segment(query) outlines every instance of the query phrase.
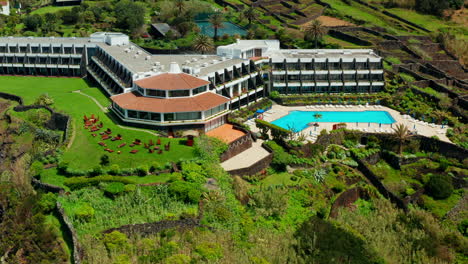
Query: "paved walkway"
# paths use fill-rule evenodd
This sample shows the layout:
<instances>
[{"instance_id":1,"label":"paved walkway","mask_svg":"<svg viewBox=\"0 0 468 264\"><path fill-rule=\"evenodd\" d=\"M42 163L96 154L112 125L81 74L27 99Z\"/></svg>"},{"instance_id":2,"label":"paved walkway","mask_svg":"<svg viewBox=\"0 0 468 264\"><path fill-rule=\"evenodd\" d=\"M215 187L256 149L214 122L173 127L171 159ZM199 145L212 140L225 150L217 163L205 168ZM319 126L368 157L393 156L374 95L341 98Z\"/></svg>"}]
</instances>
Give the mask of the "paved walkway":
<instances>
[{"instance_id":1,"label":"paved walkway","mask_svg":"<svg viewBox=\"0 0 468 264\"><path fill-rule=\"evenodd\" d=\"M229 171L237 169L249 167L265 157L269 155L269 152L264 149L261 145L263 141L257 138L257 142L253 142L252 147L231 158L226 161L222 162L221 165L226 171Z\"/></svg>"},{"instance_id":2,"label":"paved walkway","mask_svg":"<svg viewBox=\"0 0 468 264\"><path fill-rule=\"evenodd\" d=\"M439 125L431 125L418 120L407 118L397 111L387 107L370 105L366 107L367 106L338 107L330 105L324 107L320 107L315 106L307 108L304 106L291 106L273 105L271 110L266 113L263 120L270 122L280 118L286 115L291 111L297 110L314 112L319 111L364 111L368 110L379 111L387 111L393 118L396 122L392 125L388 124L382 124L381 126L377 123L370 123L365 122L361 123L346 123L348 129L354 129L372 133L394 133L393 128L397 123L401 123L407 126L409 130L426 137L437 136L441 141L452 142L446 137L447 125L443 128ZM325 129L330 131L335 123L327 122L316 122L320 125L317 127L308 127L300 132L307 136L308 141L314 141L321 130ZM258 132L254 122L246 122L254 132Z\"/></svg>"}]
</instances>

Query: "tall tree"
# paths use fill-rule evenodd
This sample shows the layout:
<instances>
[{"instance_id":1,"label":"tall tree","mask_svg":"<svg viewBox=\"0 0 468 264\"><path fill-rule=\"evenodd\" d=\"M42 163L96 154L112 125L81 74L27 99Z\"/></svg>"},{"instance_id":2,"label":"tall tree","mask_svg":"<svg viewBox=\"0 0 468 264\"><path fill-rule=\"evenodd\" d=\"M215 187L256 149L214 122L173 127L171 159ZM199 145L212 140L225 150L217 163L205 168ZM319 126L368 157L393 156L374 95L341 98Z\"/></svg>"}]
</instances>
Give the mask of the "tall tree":
<instances>
[{"instance_id":1,"label":"tall tree","mask_svg":"<svg viewBox=\"0 0 468 264\"><path fill-rule=\"evenodd\" d=\"M220 12L216 12L218 13L215 13L209 17L209 21L212 25L214 30L214 39L217 40L218 38L218 29L224 27L223 23L224 21L224 17Z\"/></svg>"},{"instance_id":2,"label":"tall tree","mask_svg":"<svg viewBox=\"0 0 468 264\"><path fill-rule=\"evenodd\" d=\"M175 3L174 4L176 8L177 8L179 12L178 15L181 15L184 10L186 9L185 0L175 0Z\"/></svg>"},{"instance_id":3,"label":"tall tree","mask_svg":"<svg viewBox=\"0 0 468 264\"><path fill-rule=\"evenodd\" d=\"M314 47L317 48L318 42L318 40L322 38L325 34L325 30L322 24L319 20L314 20L308 24L304 29L304 34L305 40L313 40L314 42Z\"/></svg>"},{"instance_id":4,"label":"tall tree","mask_svg":"<svg viewBox=\"0 0 468 264\"><path fill-rule=\"evenodd\" d=\"M145 7L139 2L131 2L127 0L123 0L125 1L120 1L116 4L115 9L115 14L117 21L117 26L123 29L128 29L129 31L134 32L141 28L144 23Z\"/></svg>"},{"instance_id":5,"label":"tall tree","mask_svg":"<svg viewBox=\"0 0 468 264\"><path fill-rule=\"evenodd\" d=\"M213 41L209 36L201 34L198 34L194 40L193 47L196 51L200 52L203 54L206 52L211 51L214 47Z\"/></svg>"},{"instance_id":6,"label":"tall tree","mask_svg":"<svg viewBox=\"0 0 468 264\"><path fill-rule=\"evenodd\" d=\"M394 130L393 137L398 141L399 145L399 154L401 155L403 151L403 146L406 141L412 136L408 128L403 124L397 124L395 128L392 129Z\"/></svg>"},{"instance_id":7,"label":"tall tree","mask_svg":"<svg viewBox=\"0 0 468 264\"><path fill-rule=\"evenodd\" d=\"M250 26L253 20L255 20L257 17L257 13L256 15L255 10L253 6L251 6L245 10L243 14L243 15L248 21L248 25Z\"/></svg>"}]
</instances>

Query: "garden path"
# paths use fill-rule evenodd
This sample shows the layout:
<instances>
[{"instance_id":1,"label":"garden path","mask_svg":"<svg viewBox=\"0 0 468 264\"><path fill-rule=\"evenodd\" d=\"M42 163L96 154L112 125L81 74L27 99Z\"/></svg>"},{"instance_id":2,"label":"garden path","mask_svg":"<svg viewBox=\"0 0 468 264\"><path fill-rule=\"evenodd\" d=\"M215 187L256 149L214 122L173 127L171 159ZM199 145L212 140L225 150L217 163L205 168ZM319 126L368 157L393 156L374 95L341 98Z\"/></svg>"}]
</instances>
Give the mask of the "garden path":
<instances>
[{"instance_id":1,"label":"garden path","mask_svg":"<svg viewBox=\"0 0 468 264\"><path fill-rule=\"evenodd\" d=\"M270 154L269 152L265 150L262 146L263 140L257 139L257 141L252 143L252 147L223 162L222 161L221 165L226 171L230 171L243 168L249 167Z\"/></svg>"},{"instance_id":2,"label":"garden path","mask_svg":"<svg viewBox=\"0 0 468 264\"><path fill-rule=\"evenodd\" d=\"M111 120L119 127L123 129L130 130L139 131L151 134L157 136L161 136L157 133L153 132L147 130L129 127L126 127L118 124L118 123L114 118L112 115L108 115ZM94 101L99 108L105 113L108 113L109 111L108 109L100 104L98 100L91 96L83 93L82 94L81 90L75 90L77 91L72 91L74 92L87 97Z\"/></svg>"}]
</instances>

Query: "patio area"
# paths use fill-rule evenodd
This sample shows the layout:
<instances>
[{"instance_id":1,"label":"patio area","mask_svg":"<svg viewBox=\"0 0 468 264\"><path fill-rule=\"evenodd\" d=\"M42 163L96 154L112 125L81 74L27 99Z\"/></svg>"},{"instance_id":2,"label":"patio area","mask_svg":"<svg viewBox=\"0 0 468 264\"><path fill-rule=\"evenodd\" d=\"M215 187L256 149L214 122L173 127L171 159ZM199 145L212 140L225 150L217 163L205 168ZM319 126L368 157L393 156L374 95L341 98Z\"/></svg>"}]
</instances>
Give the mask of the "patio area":
<instances>
[{"instance_id":1,"label":"patio area","mask_svg":"<svg viewBox=\"0 0 468 264\"><path fill-rule=\"evenodd\" d=\"M239 130L233 128L233 125L229 124L224 124L224 125L209 131L205 134L208 136L217 138L228 144L240 138L245 135L245 133Z\"/></svg>"},{"instance_id":2,"label":"patio area","mask_svg":"<svg viewBox=\"0 0 468 264\"><path fill-rule=\"evenodd\" d=\"M446 136L446 132L449 127L429 123L414 119L407 115L403 115L397 111L381 105L322 105L300 106L291 106L273 105L271 110L268 111L263 114L263 119L266 121L271 122L289 114L290 111L309 111L312 115L316 110L321 112L326 111L353 111L387 111L396 122L392 124L385 124L361 122L357 123L345 123L348 129L359 130L364 132L377 133L393 133L393 128L397 124L405 124L411 132L428 137L437 136L441 141L451 142ZM335 122L316 122L318 126L310 126L295 134L303 133L302 134L306 135L308 141L316 142L315 141L321 130L325 129L329 131L333 129L333 125L338 124ZM249 126L253 132L258 132L253 119L246 121L245 124Z\"/></svg>"}]
</instances>

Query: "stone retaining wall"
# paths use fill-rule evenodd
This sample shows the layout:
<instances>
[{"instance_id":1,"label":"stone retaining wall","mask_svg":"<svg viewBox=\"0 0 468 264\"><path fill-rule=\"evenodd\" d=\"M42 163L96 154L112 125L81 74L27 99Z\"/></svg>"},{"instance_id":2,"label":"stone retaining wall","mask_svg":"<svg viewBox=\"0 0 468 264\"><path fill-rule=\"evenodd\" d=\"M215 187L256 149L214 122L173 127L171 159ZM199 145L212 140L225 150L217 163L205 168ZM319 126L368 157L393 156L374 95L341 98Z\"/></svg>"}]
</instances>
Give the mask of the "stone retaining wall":
<instances>
[{"instance_id":1,"label":"stone retaining wall","mask_svg":"<svg viewBox=\"0 0 468 264\"><path fill-rule=\"evenodd\" d=\"M73 262L76 264L81 264L82 259L84 255L84 253L80 243L79 242L78 237L73 225L65 213L63 208L61 204L57 201L57 207L59 218L65 228L64 228L66 233L72 238L73 252Z\"/></svg>"},{"instance_id":2,"label":"stone retaining wall","mask_svg":"<svg viewBox=\"0 0 468 264\"><path fill-rule=\"evenodd\" d=\"M178 229L190 229L202 226L199 221L199 219L193 218L186 218L188 219L174 220L165 220L151 223L135 224L124 225L117 228L112 228L104 231L103 233L110 233L114 231L118 231L127 235L128 236L132 235L139 234L143 236L147 236L153 234L169 229L177 228Z\"/></svg>"}]
</instances>

